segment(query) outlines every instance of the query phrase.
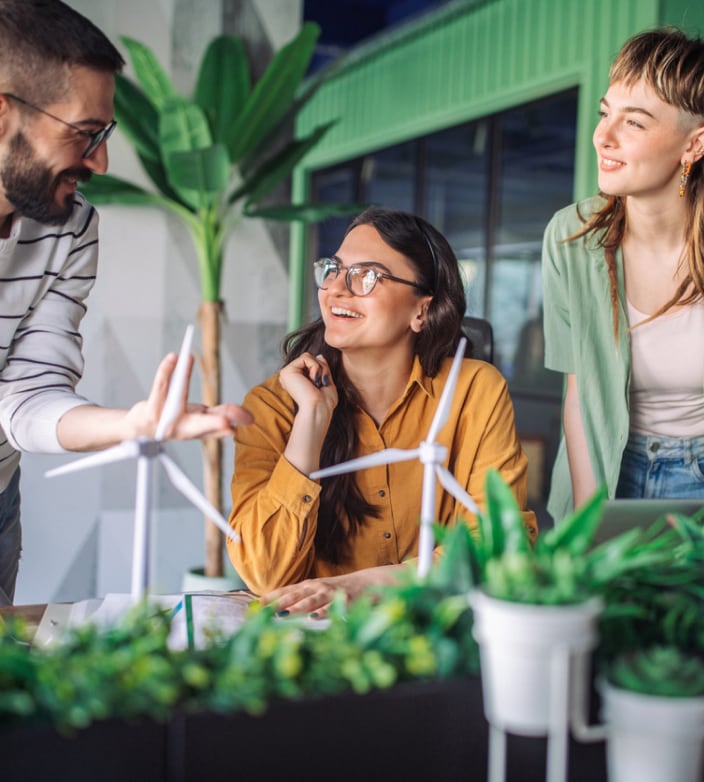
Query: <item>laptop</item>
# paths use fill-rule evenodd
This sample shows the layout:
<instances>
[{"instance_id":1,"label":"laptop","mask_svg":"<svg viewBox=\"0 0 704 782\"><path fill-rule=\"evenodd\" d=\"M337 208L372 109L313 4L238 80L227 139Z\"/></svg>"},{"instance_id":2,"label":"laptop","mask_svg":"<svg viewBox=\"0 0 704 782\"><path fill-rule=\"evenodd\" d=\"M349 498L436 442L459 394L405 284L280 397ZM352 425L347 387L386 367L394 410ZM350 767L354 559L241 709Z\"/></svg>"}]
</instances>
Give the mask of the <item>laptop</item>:
<instances>
[{"instance_id":1,"label":"laptop","mask_svg":"<svg viewBox=\"0 0 704 782\"><path fill-rule=\"evenodd\" d=\"M704 506L704 497L697 499L621 499L607 500L604 505L604 511L602 519L594 535L594 543L598 543L616 536L628 530L636 527L645 529L652 525L659 518L668 513L675 513L692 516L701 510Z\"/></svg>"}]
</instances>

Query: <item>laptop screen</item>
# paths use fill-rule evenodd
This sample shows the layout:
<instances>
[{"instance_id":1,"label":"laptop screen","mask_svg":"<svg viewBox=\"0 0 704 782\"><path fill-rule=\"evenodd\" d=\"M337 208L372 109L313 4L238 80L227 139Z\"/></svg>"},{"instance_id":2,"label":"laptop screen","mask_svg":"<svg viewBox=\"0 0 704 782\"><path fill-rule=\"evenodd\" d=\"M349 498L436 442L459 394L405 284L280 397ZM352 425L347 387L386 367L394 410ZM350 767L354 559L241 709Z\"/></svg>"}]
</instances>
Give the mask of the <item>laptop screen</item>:
<instances>
[{"instance_id":1,"label":"laptop screen","mask_svg":"<svg viewBox=\"0 0 704 782\"><path fill-rule=\"evenodd\" d=\"M603 517L594 535L594 542L598 543L616 536L635 527L644 529L650 526L658 519L668 513L675 513L692 516L704 507L704 497L700 499L619 499L605 501Z\"/></svg>"}]
</instances>

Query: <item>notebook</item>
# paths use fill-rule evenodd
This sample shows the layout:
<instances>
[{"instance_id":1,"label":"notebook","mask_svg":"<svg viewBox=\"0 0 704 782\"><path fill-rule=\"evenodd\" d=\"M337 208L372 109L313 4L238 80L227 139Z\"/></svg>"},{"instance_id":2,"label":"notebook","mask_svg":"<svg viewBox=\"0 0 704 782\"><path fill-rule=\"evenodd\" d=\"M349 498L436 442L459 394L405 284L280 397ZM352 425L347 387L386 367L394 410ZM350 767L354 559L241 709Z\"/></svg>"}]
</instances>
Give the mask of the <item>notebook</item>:
<instances>
[{"instance_id":1,"label":"notebook","mask_svg":"<svg viewBox=\"0 0 704 782\"><path fill-rule=\"evenodd\" d=\"M635 527L646 529L655 521L667 513L677 513L692 516L704 507L704 496L700 499L618 499L606 501L604 505L604 513L600 524L594 536L594 542L598 543L616 536Z\"/></svg>"}]
</instances>

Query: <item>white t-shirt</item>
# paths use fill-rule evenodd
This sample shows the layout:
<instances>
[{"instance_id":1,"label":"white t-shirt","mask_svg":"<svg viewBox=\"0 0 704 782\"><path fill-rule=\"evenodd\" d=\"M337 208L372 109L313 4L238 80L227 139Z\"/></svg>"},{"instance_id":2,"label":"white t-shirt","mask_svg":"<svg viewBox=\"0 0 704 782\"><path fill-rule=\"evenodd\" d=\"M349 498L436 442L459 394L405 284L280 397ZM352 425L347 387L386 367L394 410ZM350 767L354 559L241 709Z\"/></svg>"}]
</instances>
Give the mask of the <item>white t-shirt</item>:
<instances>
[{"instance_id":1,"label":"white t-shirt","mask_svg":"<svg viewBox=\"0 0 704 782\"><path fill-rule=\"evenodd\" d=\"M692 437L704 435L704 300L694 304L674 309L631 331L631 349L632 359L630 393L630 428L633 433L669 437ZM631 328L649 317L638 311L628 302L628 317Z\"/></svg>"}]
</instances>

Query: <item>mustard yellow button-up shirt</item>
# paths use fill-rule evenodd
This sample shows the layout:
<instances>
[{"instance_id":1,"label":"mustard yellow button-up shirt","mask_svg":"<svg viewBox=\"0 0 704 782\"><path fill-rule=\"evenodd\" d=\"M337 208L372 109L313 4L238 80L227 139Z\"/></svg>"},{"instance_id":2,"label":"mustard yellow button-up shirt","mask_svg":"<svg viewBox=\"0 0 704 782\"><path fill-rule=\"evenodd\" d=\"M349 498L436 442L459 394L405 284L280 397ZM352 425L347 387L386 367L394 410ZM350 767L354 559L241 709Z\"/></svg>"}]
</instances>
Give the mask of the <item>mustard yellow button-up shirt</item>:
<instances>
[{"instance_id":1,"label":"mustard yellow button-up shirt","mask_svg":"<svg viewBox=\"0 0 704 782\"><path fill-rule=\"evenodd\" d=\"M340 566L316 556L315 542L320 485L295 469L283 456L294 418L294 403L275 375L248 393L243 404L254 416L255 424L237 429L230 523L241 537L241 542L228 541L228 551L235 568L253 592L263 594L275 588L312 577L329 576L375 566L400 563L417 555L423 467L417 459L358 471L355 478L366 499L381 509L381 517L368 519L355 535L349 559ZM437 440L448 449L447 467L482 509L485 505L485 474L490 467L497 468L514 491L521 509L527 506L527 461L515 432L513 407L504 378L493 366L480 361L464 359L448 419ZM355 457L390 447L413 450L426 437L452 362L448 357L434 379L424 374L417 356L406 388L379 427L365 411L358 410L356 423L360 443ZM436 519L447 526L463 519L472 527L477 523L473 515L438 485ZM533 511L524 510L524 521L532 539L538 535Z\"/></svg>"}]
</instances>

